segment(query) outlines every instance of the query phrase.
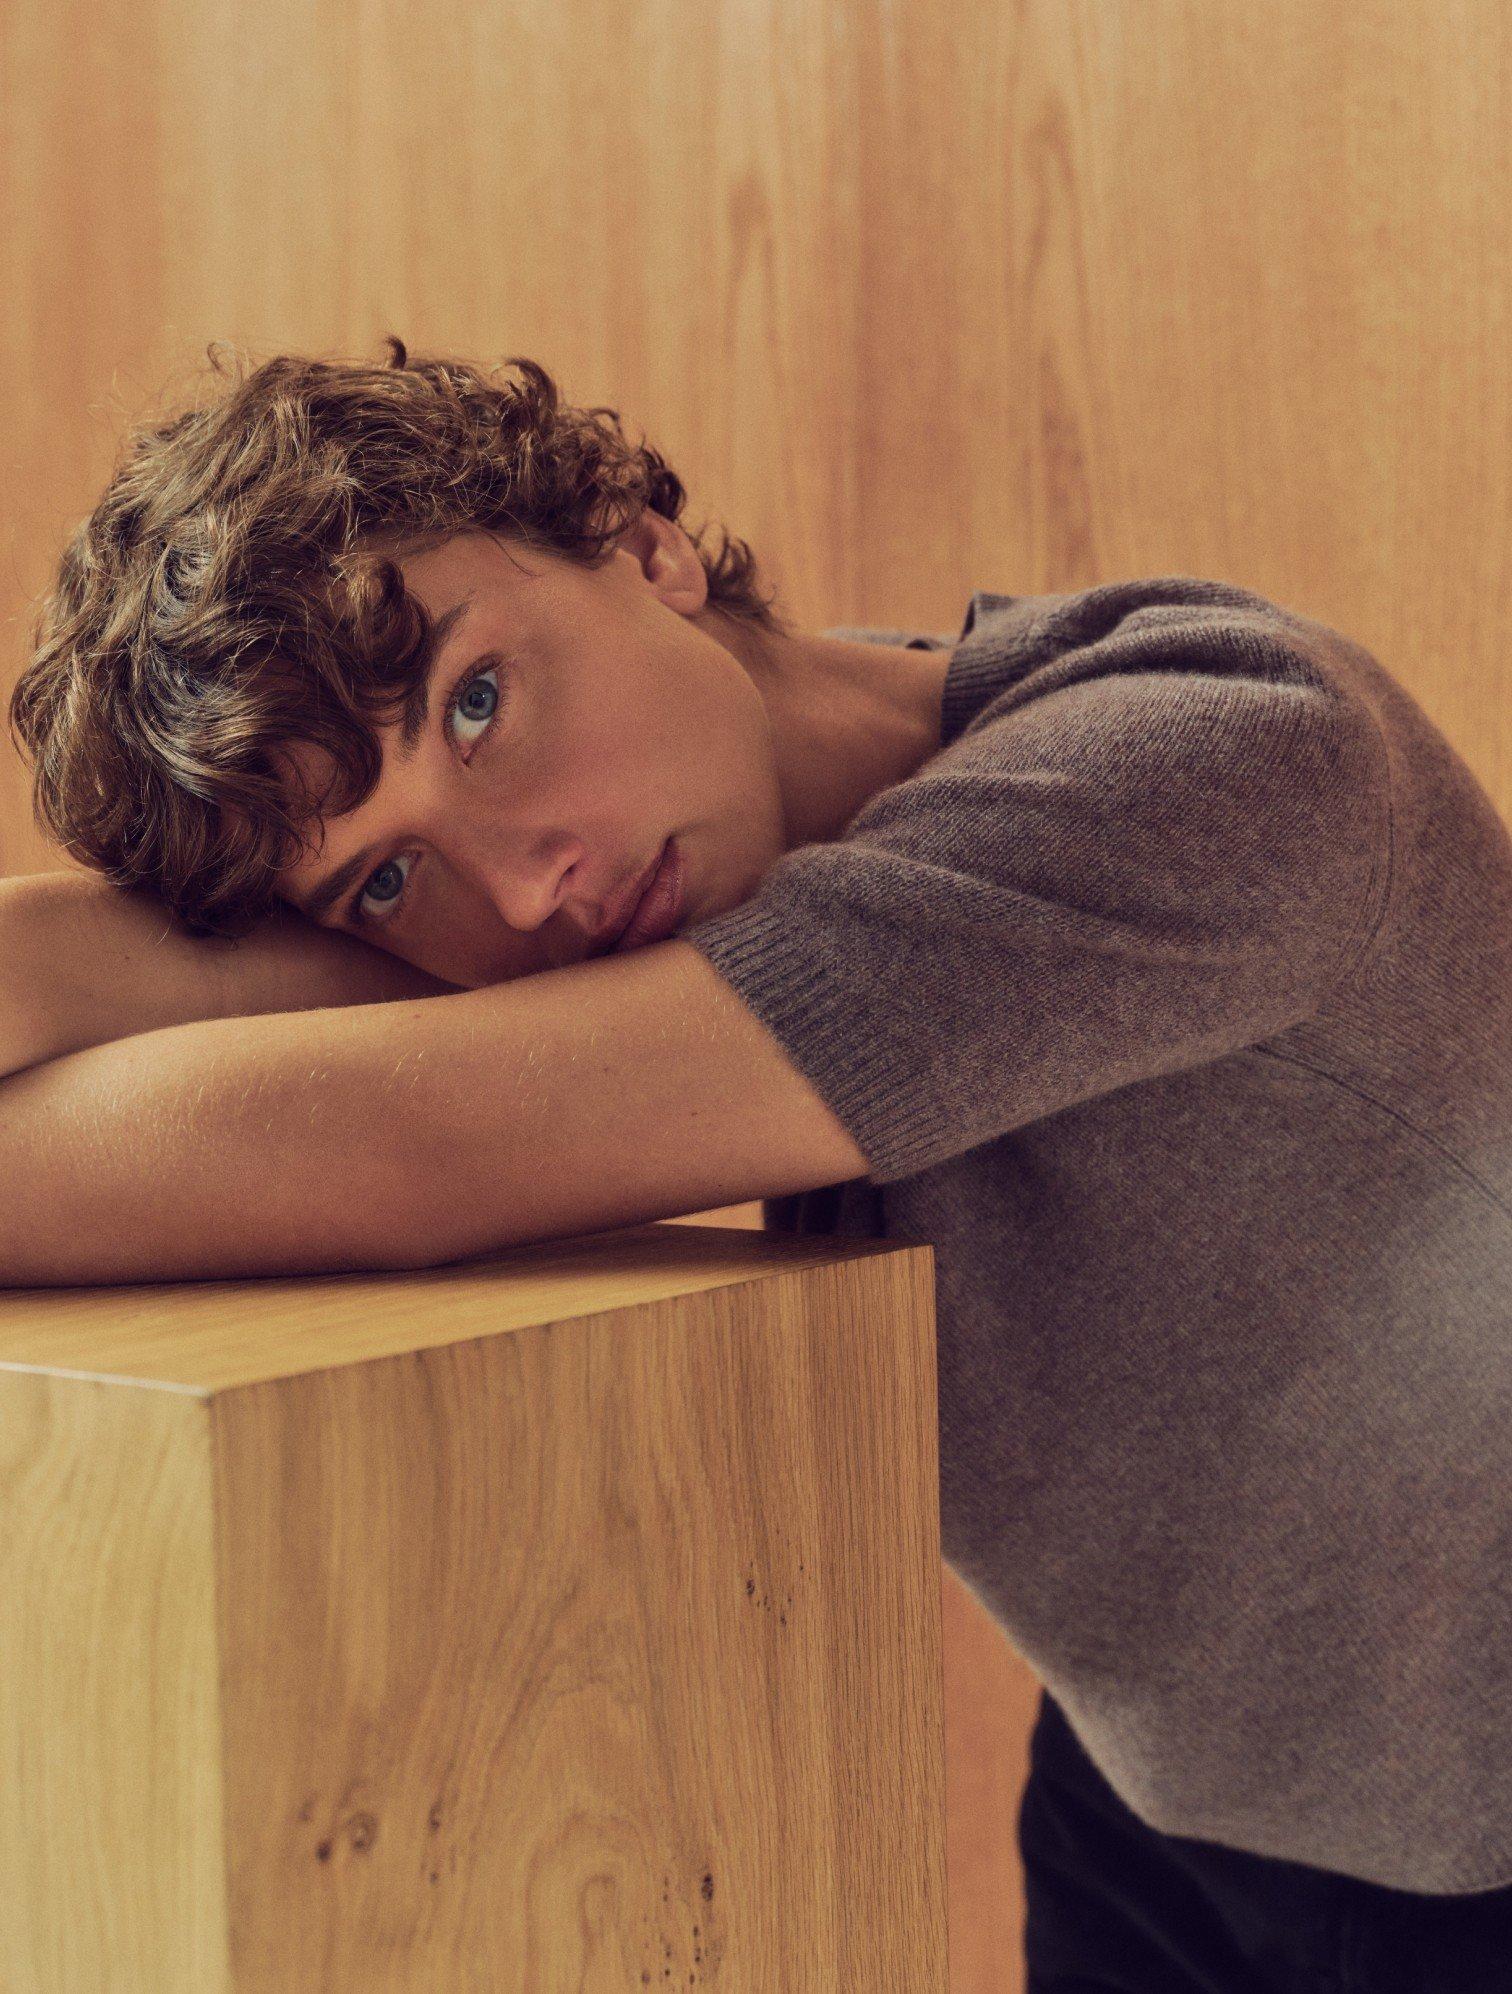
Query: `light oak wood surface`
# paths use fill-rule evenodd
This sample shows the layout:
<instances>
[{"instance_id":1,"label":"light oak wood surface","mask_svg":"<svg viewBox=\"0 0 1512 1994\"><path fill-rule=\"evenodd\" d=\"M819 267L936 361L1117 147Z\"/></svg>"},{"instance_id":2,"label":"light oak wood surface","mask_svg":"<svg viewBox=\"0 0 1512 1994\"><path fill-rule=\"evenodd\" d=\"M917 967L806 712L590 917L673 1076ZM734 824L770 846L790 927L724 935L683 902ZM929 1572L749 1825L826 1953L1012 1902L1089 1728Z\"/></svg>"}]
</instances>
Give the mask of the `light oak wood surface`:
<instances>
[{"instance_id":1,"label":"light oak wood surface","mask_svg":"<svg viewBox=\"0 0 1512 1994\"><path fill-rule=\"evenodd\" d=\"M913 1244L778 1239L751 1229L654 1224L416 1273L3 1293L0 1305L0 1876L0 1987L26 1994L615 1994L641 1985L945 1994L947 1983L940 1565L932 1251Z\"/></svg>"}]
</instances>

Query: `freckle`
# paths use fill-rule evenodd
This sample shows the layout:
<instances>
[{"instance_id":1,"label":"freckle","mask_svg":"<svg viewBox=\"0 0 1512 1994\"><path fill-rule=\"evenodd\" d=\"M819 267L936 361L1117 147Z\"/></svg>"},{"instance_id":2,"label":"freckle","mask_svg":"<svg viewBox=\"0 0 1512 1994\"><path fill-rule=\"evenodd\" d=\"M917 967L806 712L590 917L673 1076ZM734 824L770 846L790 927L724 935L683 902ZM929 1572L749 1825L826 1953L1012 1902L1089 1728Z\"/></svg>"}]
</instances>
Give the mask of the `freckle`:
<instances>
[{"instance_id":1,"label":"freckle","mask_svg":"<svg viewBox=\"0 0 1512 1994\"><path fill-rule=\"evenodd\" d=\"M333 1845L329 1837L317 1845L316 1853L319 1860L323 1862L330 1861Z\"/></svg>"}]
</instances>

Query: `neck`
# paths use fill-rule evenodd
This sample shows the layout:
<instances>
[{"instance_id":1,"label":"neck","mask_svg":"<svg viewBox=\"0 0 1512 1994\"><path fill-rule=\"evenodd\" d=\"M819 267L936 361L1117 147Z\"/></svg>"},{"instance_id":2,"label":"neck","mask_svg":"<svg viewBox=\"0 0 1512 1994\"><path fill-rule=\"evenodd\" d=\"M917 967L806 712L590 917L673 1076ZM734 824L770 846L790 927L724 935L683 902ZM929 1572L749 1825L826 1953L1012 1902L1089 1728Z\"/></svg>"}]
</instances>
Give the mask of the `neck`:
<instances>
[{"instance_id":1,"label":"neck","mask_svg":"<svg viewBox=\"0 0 1512 1994\"><path fill-rule=\"evenodd\" d=\"M748 671L765 702L772 733L784 813L786 848L837 839L866 801L912 775L940 748L942 692L953 649L926 650L832 638L802 631L780 635L747 625L733 631L728 626L717 633Z\"/></svg>"}]
</instances>

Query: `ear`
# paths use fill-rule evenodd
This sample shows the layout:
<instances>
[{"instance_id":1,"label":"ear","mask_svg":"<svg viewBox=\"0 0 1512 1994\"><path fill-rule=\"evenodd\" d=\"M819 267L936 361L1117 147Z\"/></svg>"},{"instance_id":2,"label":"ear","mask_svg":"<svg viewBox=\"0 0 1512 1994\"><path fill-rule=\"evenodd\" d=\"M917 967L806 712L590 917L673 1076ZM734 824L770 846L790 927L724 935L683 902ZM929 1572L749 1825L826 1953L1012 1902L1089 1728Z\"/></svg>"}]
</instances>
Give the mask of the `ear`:
<instances>
[{"instance_id":1,"label":"ear","mask_svg":"<svg viewBox=\"0 0 1512 1994\"><path fill-rule=\"evenodd\" d=\"M680 525L647 507L617 538L616 549L636 561L644 577L661 600L681 614L691 615L705 606L708 596L707 573L691 540Z\"/></svg>"}]
</instances>

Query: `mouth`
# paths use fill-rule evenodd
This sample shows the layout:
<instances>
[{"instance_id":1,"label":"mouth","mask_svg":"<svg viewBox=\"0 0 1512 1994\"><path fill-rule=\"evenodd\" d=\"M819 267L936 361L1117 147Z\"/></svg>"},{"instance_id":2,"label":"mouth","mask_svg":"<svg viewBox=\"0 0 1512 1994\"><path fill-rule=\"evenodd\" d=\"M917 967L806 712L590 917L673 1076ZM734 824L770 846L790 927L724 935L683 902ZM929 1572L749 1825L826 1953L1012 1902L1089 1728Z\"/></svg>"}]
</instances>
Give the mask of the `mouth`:
<instances>
[{"instance_id":1,"label":"mouth","mask_svg":"<svg viewBox=\"0 0 1512 1994\"><path fill-rule=\"evenodd\" d=\"M682 911L684 876L682 856L674 838L668 838L657 865L626 927L608 952L622 952L667 938L675 931Z\"/></svg>"}]
</instances>

